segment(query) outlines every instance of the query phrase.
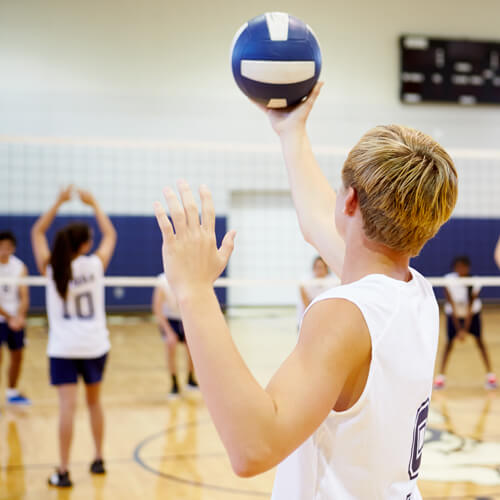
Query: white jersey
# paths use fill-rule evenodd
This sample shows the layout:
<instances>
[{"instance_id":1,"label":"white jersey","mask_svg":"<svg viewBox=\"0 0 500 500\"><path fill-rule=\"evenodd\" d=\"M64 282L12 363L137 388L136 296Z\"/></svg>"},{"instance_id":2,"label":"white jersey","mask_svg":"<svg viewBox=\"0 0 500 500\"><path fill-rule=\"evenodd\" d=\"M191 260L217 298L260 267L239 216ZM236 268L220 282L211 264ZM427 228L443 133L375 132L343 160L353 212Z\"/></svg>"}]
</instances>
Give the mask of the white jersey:
<instances>
[{"instance_id":1,"label":"white jersey","mask_svg":"<svg viewBox=\"0 0 500 500\"><path fill-rule=\"evenodd\" d=\"M456 314L460 318L464 318L467 316L469 304L469 287L458 284L457 285L445 287L455 305ZM477 297L472 304L472 313L476 314L480 312L482 308L482 301ZM451 315L453 311L452 305L447 301L444 308L447 315ZM458 273L454 272L445 275L445 278L459 278ZM472 289L473 294L479 294L481 287L475 285Z\"/></svg>"},{"instance_id":2,"label":"white jersey","mask_svg":"<svg viewBox=\"0 0 500 500\"><path fill-rule=\"evenodd\" d=\"M348 300L357 306L363 315L371 337L372 357L366 386L358 401L348 410L340 412L332 411L315 432L296 450L278 466L273 492L272 500L420 500L421 496L416 484L428 414L439 329L439 316L438 307L431 285L419 273L412 269L412 280L408 282L399 281L384 275L369 275L356 282L331 289L316 298L313 303L324 300L338 298Z\"/></svg>"},{"instance_id":3,"label":"white jersey","mask_svg":"<svg viewBox=\"0 0 500 500\"><path fill-rule=\"evenodd\" d=\"M48 265L47 272L46 302L49 325L49 339L47 353L50 357L75 358L97 358L108 352L110 348L109 335L106 325L102 261L95 255L78 257L71 262L73 279L69 282L67 297L65 302L57 291L55 283L52 277L52 269Z\"/></svg>"},{"instance_id":4,"label":"white jersey","mask_svg":"<svg viewBox=\"0 0 500 500\"><path fill-rule=\"evenodd\" d=\"M158 277L160 285L165 297L163 304L163 314L166 318L176 320L180 320L181 318L180 310L175 296L166 278L165 273L161 273Z\"/></svg>"},{"instance_id":5,"label":"white jersey","mask_svg":"<svg viewBox=\"0 0 500 500\"><path fill-rule=\"evenodd\" d=\"M19 286L11 284L2 284L0 287L0 307L6 311L9 315L14 316L17 314L20 303L19 294ZM14 255L11 255L6 264L0 263L0 277L18 277L22 275L25 269L22 261ZM0 322L5 322L6 320L4 316L0 315Z\"/></svg>"}]
</instances>

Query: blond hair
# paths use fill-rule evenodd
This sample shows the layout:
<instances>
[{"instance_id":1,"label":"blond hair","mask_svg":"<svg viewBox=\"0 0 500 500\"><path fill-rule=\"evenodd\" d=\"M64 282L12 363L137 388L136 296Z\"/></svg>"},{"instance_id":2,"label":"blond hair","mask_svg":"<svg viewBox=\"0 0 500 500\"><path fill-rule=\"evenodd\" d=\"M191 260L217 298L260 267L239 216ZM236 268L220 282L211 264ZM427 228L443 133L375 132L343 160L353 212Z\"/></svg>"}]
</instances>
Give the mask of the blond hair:
<instances>
[{"instance_id":1,"label":"blond hair","mask_svg":"<svg viewBox=\"0 0 500 500\"><path fill-rule=\"evenodd\" d=\"M356 190L364 225L364 230L367 237L392 249L413 256L418 254L425 243L436 234L440 227L450 217L457 199L457 173L452 160L446 151L428 135L413 129L397 125L377 126L365 134L349 153L342 170L342 179L345 187L351 187Z\"/></svg>"}]
</instances>

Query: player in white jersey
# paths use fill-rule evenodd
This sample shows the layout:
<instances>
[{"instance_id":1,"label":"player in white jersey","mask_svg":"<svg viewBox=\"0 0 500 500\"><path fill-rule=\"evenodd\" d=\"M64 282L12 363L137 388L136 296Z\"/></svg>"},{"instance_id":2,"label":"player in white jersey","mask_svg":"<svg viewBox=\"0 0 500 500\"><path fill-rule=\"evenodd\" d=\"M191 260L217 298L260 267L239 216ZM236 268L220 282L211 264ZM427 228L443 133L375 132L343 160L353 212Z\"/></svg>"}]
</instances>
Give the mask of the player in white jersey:
<instances>
[{"instance_id":1,"label":"player in white jersey","mask_svg":"<svg viewBox=\"0 0 500 500\"><path fill-rule=\"evenodd\" d=\"M327 265L321 257L317 256L313 262L311 278L299 286L299 298L297 306L297 315L299 324L305 311L314 298L331 287L331 284L323 279L328 277L330 272ZM311 280L323 280L320 282L308 282Z\"/></svg>"},{"instance_id":2,"label":"player in white jersey","mask_svg":"<svg viewBox=\"0 0 500 500\"><path fill-rule=\"evenodd\" d=\"M159 326L161 334L165 344L166 356L171 377L172 382L169 397L172 398L178 397L179 393L179 382L177 377L176 358L177 346L178 342L186 342L184 330L176 298L166 279L165 273L161 273L158 277L158 285L154 288L152 303L152 309ZM198 386L194 376L194 369L191 356L186 343L188 369L187 388L197 390Z\"/></svg>"},{"instance_id":3,"label":"player in white jersey","mask_svg":"<svg viewBox=\"0 0 500 500\"><path fill-rule=\"evenodd\" d=\"M2 353L1 348L3 344L7 344L10 354L10 364L8 374L8 383L6 391L6 398L7 404L18 405L30 405L31 401L17 390L17 385L21 368L25 343L24 339L25 335L24 329L26 320L26 316L29 306L29 298L28 287L24 285L6 284L0 285L0 362ZM0 276L13 278L27 275L27 269L24 263L14 255L16 248L16 237L9 231L2 231L0 235Z\"/></svg>"},{"instance_id":4,"label":"player in white jersey","mask_svg":"<svg viewBox=\"0 0 500 500\"><path fill-rule=\"evenodd\" d=\"M102 238L96 252L87 256L93 245L91 228L86 224L73 223L59 230L55 237L52 250L49 250L46 234L62 204L70 200L73 194L72 185L61 192L54 205L36 221L32 229L32 244L36 262L40 273L47 276L46 303L49 325L49 337L47 353L50 361L50 376L52 385L57 387L60 407L59 424L60 464L56 472L49 477L49 485L61 487L72 486L68 468L77 398L77 382L80 375L85 382L86 396L95 448L95 457L89 469L92 474L101 474L105 472L102 449L104 419L100 398L100 387L107 356L110 346L105 314L103 275L113 254L116 242L116 232L110 220L90 193L77 189L80 200L93 209Z\"/></svg>"},{"instance_id":5,"label":"player in white jersey","mask_svg":"<svg viewBox=\"0 0 500 500\"><path fill-rule=\"evenodd\" d=\"M306 120L320 89L318 85L308 99L293 110L266 110L281 141L296 210L305 239L314 246L343 284L315 298L304 315L297 345L264 390L253 377L234 344L214 292L213 282L225 267L232 251L235 233L229 232L217 250L214 209L208 188L201 186L201 225L194 196L184 181L178 183L182 204L170 187L163 192L172 218L171 224L160 202L155 204L155 212L163 237L163 256L167 278L177 298L202 394L237 475L252 476L279 464L273 492L274 500L394 500L421 499L416 482L421 459L438 337L438 307L430 284L416 271L409 268L409 261L450 216L457 198L457 175L451 159L439 144L421 132L397 125L376 127L364 135L349 153L342 170L342 186L336 195L316 163L306 132Z\"/></svg>"},{"instance_id":6,"label":"player in white jersey","mask_svg":"<svg viewBox=\"0 0 500 500\"><path fill-rule=\"evenodd\" d=\"M458 284L445 288L446 303L444 309L447 319L447 343L444 351L439 373L434 382L434 389L442 389L445 385L445 372L448 360L456 338L464 340L468 333L472 335L481 354L486 370L485 388L494 390L497 386L496 376L492 371L491 364L486 346L482 338L482 323L481 319L482 303L479 297L481 288L477 286L469 287ZM470 277L470 259L466 256L459 256L454 259L452 264L453 272L447 274L444 278Z\"/></svg>"}]
</instances>

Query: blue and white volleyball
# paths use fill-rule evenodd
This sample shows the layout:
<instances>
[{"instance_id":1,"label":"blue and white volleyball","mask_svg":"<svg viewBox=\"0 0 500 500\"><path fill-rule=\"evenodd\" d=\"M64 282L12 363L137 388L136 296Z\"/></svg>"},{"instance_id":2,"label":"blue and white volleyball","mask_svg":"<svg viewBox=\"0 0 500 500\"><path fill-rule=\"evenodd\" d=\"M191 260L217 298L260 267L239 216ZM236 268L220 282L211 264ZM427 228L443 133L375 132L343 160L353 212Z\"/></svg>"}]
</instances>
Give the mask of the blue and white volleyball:
<instances>
[{"instance_id":1,"label":"blue and white volleyball","mask_svg":"<svg viewBox=\"0 0 500 500\"><path fill-rule=\"evenodd\" d=\"M234 38L231 50L231 61L233 75L238 86L248 97L271 108L284 108L298 103L310 93L319 78L321 67L321 54L318 40L309 26L297 18L285 13L274 12L257 16L243 25L237 32Z\"/></svg>"}]
</instances>

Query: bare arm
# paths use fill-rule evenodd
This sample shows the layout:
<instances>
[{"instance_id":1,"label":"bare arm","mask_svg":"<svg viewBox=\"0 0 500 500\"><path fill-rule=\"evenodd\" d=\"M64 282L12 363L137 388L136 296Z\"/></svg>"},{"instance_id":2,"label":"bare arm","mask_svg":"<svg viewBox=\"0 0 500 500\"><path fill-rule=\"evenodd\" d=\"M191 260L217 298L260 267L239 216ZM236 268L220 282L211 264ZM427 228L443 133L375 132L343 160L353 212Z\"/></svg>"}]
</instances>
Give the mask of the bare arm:
<instances>
[{"instance_id":1,"label":"bare arm","mask_svg":"<svg viewBox=\"0 0 500 500\"><path fill-rule=\"evenodd\" d=\"M157 286L153 291L152 308L153 313L158 324L165 332L167 336L172 333L175 337L175 333L172 328L168 320L163 313L163 305L166 299L165 294L161 287Z\"/></svg>"},{"instance_id":2,"label":"bare arm","mask_svg":"<svg viewBox=\"0 0 500 500\"><path fill-rule=\"evenodd\" d=\"M313 433L335 405L349 376L355 373L370 359L371 345L368 330L360 311L352 304L344 300L325 300L314 305L305 317L297 347L278 370L265 390L260 386L244 362L233 341L213 290L213 282L220 274L226 265L233 248L234 233L228 233L223 240L221 248L217 249L215 234L215 218L210 193L205 189L200 190L202 201L202 225L198 219L198 210L187 184L179 184L184 207L181 206L172 190L166 190L165 195L175 227L175 233L161 205L155 204L155 211L163 236L163 257L167 278L179 302L184 326L203 395L216 427L229 455L233 468L238 475L251 476L269 469L281 461ZM307 385L301 383L305 378L309 379Z\"/></svg>"},{"instance_id":3,"label":"bare arm","mask_svg":"<svg viewBox=\"0 0 500 500\"><path fill-rule=\"evenodd\" d=\"M18 308L17 315L25 318L29 309L29 291L27 285L20 285L18 289L19 296L20 300L20 303ZM24 277L28 275L28 271L25 265L23 267L23 271L21 275Z\"/></svg>"},{"instance_id":4,"label":"bare arm","mask_svg":"<svg viewBox=\"0 0 500 500\"><path fill-rule=\"evenodd\" d=\"M39 217L31 229L31 242L36 264L40 274L45 275L46 267L50 259L50 252L46 234L45 234L51 225L61 205L70 199L71 197L73 187L69 185L66 189L62 190L57 199L50 209Z\"/></svg>"},{"instance_id":5,"label":"bare arm","mask_svg":"<svg viewBox=\"0 0 500 500\"><path fill-rule=\"evenodd\" d=\"M116 231L109 217L105 214L96 200L89 191L78 190L78 193L82 202L92 207L94 211L98 226L102 235L101 241L95 253L99 257L102 262L104 271L108 266L116 245L117 236Z\"/></svg>"},{"instance_id":6,"label":"bare arm","mask_svg":"<svg viewBox=\"0 0 500 500\"><path fill-rule=\"evenodd\" d=\"M456 313L456 309L455 304L452 298L451 299L451 295L448 290L448 289L445 288L444 290L446 301L451 305L452 309L452 320L454 325L457 332L461 329L458 320Z\"/></svg>"},{"instance_id":7,"label":"bare arm","mask_svg":"<svg viewBox=\"0 0 500 500\"><path fill-rule=\"evenodd\" d=\"M336 201L336 194L321 170L314 156L306 130L306 122L321 88L319 83L306 101L291 111L266 110L272 125L280 139L282 150L286 165L290 187L301 230L305 240L314 246L333 271L340 276L342 269L345 251L345 245L336 228L334 217Z\"/></svg>"},{"instance_id":8,"label":"bare arm","mask_svg":"<svg viewBox=\"0 0 500 500\"><path fill-rule=\"evenodd\" d=\"M500 237L499 237L495 250L494 254L494 258L497 265L500 269Z\"/></svg>"},{"instance_id":9,"label":"bare arm","mask_svg":"<svg viewBox=\"0 0 500 500\"><path fill-rule=\"evenodd\" d=\"M307 295L303 286L300 286L299 291L300 289L300 294L303 305L305 309L308 307L311 301L309 297Z\"/></svg>"}]
</instances>

